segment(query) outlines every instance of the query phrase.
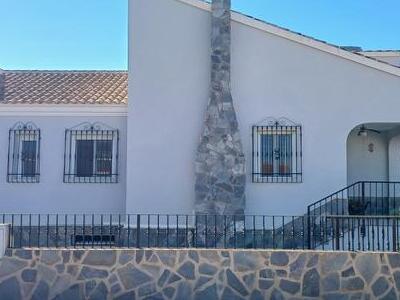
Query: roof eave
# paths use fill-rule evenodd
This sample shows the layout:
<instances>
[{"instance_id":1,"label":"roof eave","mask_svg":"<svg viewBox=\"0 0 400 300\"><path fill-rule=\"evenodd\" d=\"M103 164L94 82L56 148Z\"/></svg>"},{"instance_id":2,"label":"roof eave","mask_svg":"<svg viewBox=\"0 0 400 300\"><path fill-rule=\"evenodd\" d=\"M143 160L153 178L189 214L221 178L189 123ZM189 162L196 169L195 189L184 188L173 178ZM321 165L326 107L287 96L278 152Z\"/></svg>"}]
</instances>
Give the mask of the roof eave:
<instances>
[{"instance_id":1,"label":"roof eave","mask_svg":"<svg viewBox=\"0 0 400 300\"><path fill-rule=\"evenodd\" d=\"M362 54L355 53L342 49L338 46L320 41L316 39L285 29L276 25L273 25L261 20L236 12L232 12L232 20L251 27L286 39L336 56L366 66L400 77L400 68L384 62L366 56ZM211 11L211 7L210 4L201 0L175 0L207 11Z\"/></svg>"}]
</instances>

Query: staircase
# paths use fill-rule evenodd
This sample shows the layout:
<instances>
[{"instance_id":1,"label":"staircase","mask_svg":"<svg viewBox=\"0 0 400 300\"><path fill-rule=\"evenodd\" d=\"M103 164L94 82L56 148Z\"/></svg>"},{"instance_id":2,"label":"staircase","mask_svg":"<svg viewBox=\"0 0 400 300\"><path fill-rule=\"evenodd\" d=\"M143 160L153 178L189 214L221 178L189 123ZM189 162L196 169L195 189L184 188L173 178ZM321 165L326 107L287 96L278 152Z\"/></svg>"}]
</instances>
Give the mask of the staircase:
<instances>
[{"instance_id":1,"label":"staircase","mask_svg":"<svg viewBox=\"0 0 400 300\"><path fill-rule=\"evenodd\" d=\"M368 181L360 181L344 188L320 200L309 205L307 209L307 240L309 249L314 249L323 248L328 245L334 249L344 248L346 243L350 250L353 243L359 244L359 248L363 245L361 242L367 235L373 237L373 242L371 247L379 249L381 246L375 238L380 233L383 237L387 236L394 231L398 231L396 218L396 223L385 223L385 216L395 216L399 214L400 210L400 182ZM370 222L366 225L366 219Z\"/></svg>"}]
</instances>

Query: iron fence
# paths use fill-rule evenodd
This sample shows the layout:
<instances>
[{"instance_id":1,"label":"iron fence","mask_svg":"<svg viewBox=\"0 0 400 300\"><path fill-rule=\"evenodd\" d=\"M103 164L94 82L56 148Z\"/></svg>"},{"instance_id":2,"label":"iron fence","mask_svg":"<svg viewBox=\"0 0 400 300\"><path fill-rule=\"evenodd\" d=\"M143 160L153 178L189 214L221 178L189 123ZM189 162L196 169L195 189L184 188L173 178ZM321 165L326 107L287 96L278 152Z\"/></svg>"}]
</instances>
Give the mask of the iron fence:
<instances>
[{"instance_id":1,"label":"iron fence","mask_svg":"<svg viewBox=\"0 0 400 300\"><path fill-rule=\"evenodd\" d=\"M1 214L0 219L3 223L9 224L9 247L14 248L32 247L37 248L187 248L220 248L225 249L234 248L257 249L303 249L367 251L397 251L399 247L399 217L395 216L282 216L238 215L199 215L119 214Z\"/></svg>"}]
</instances>

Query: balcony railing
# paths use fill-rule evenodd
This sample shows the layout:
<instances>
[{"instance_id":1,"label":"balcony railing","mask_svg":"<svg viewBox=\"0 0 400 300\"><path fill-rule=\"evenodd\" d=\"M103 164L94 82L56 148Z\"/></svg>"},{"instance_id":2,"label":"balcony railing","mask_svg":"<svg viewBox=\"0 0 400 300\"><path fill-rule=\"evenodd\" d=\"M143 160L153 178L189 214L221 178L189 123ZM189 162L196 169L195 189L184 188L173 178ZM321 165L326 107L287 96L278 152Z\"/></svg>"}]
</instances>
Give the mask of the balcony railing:
<instances>
[{"instance_id":1,"label":"balcony railing","mask_svg":"<svg viewBox=\"0 0 400 300\"><path fill-rule=\"evenodd\" d=\"M235 248L258 249L299 249L381 251L397 251L399 247L399 217L393 216L306 216L208 215L114 214L0 214L0 221L9 225L9 247L14 248L32 247L61 248L219 248L224 249Z\"/></svg>"}]
</instances>

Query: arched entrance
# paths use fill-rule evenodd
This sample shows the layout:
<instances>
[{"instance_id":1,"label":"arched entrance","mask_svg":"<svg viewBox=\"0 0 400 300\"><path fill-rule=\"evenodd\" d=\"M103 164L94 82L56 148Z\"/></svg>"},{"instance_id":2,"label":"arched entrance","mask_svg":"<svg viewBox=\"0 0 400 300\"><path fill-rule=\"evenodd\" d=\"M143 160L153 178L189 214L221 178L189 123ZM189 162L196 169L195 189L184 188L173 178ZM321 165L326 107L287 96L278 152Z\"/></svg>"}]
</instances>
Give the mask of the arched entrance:
<instances>
[{"instance_id":1,"label":"arched entrance","mask_svg":"<svg viewBox=\"0 0 400 300\"><path fill-rule=\"evenodd\" d=\"M354 210L359 210L358 206L363 208L364 213L371 212L375 214L382 214L393 213L399 209L400 197L400 178L400 123L365 123L357 126L350 131L347 141L347 182L349 186L353 185L357 182L362 182L355 185L357 190L353 191L354 197L349 196L349 211Z\"/></svg>"}]
</instances>

